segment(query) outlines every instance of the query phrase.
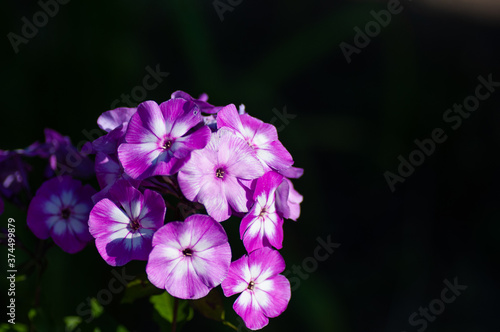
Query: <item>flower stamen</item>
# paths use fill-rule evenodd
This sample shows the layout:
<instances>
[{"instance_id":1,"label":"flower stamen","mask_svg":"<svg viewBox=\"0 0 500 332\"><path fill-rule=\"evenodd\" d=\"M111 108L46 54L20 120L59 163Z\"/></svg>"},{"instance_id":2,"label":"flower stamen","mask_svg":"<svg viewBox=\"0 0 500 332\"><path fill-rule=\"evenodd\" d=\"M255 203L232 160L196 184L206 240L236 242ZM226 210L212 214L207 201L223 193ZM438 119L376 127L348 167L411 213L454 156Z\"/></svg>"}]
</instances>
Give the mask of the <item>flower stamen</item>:
<instances>
[{"instance_id":1,"label":"flower stamen","mask_svg":"<svg viewBox=\"0 0 500 332\"><path fill-rule=\"evenodd\" d=\"M135 219L133 220L131 220L129 226L132 230L134 232L135 232L140 229L141 226L139 222Z\"/></svg>"},{"instance_id":2,"label":"flower stamen","mask_svg":"<svg viewBox=\"0 0 500 332\"><path fill-rule=\"evenodd\" d=\"M66 208L61 211L61 217L64 219L69 219L69 218L71 214L71 210L68 208Z\"/></svg>"},{"instance_id":3,"label":"flower stamen","mask_svg":"<svg viewBox=\"0 0 500 332\"><path fill-rule=\"evenodd\" d=\"M247 289L249 290L253 290L255 286L255 282L254 281L250 281L250 283L248 285Z\"/></svg>"},{"instance_id":4,"label":"flower stamen","mask_svg":"<svg viewBox=\"0 0 500 332\"><path fill-rule=\"evenodd\" d=\"M188 257L193 255L193 253L192 249L188 248L187 248L182 251L182 252L184 256L188 256Z\"/></svg>"},{"instance_id":5,"label":"flower stamen","mask_svg":"<svg viewBox=\"0 0 500 332\"><path fill-rule=\"evenodd\" d=\"M163 149L167 150L170 149L173 143L172 140L166 140L163 146Z\"/></svg>"},{"instance_id":6,"label":"flower stamen","mask_svg":"<svg viewBox=\"0 0 500 332\"><path fill-rule=\"evenodd\" d=\"M221 178L223 178L225 173L225 172L222 168L218 168L216 171L216 177Z\"/></svg>"}]
</instances>

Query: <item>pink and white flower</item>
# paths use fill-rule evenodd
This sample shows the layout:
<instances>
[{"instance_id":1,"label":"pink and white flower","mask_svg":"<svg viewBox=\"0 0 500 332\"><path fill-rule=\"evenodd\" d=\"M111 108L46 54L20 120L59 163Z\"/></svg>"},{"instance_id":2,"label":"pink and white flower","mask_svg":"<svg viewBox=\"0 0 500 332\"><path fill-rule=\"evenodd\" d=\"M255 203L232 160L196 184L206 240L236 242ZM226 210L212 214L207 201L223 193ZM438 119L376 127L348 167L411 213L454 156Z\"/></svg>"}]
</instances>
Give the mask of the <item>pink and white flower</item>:
<instances>
[{"instance_id":1,"label":"pink and white flower","mask_svg":"<svg viewBox=\"0 0 500 332\"><path fill-rule=\"evenodd\" d=\"M244 139L251 148L254 149L257 156L262 163L266 171L273 170L282 171L288 169L293 163L293 158L283 145L279 140L276 128L272 125L264 122L247 114L239 114L234 104L230 104L218 112L217 117L217 128L228 127L235 131L235 134Z\"/></svg>"},{"instance_id":2,"label":"pink and white flower","mask_svg":"<svg viewBox=\"0 0 500 332\"><path fill-rule=\"evenodd\" d=\"M257 179L264 174L263 168L253 151L244 140L238 137L229 129L223 128L212 134L209 144L202 150L193 151L191 158L179 172L178 179L181 190L187 199L201 203L205 206L209 215L218 221L227 220L231 215L233 210L237 212L247 212L249 200L250 191L241 181Z\"/></svg>"},{"instance_id":3,"label":"pink and white flower","mask_svg":"<svg viewBox=\"0 0 500 332\"><path fill-rule=\"evenodd\" d=\"M221 286L226 297L241 293L234 303L233 308L238 315L242 318L249 329L256 330L261 329L267 325L270 318L277 317L287 308L291 295L291 291L290 284L287 278L279 273L283 272L285 268L285 262L283 258L277 251L267 247L256 250L231 263L228 274Z\"/></svg>"},{"instance_id":4,"label":"pink and white flower","mask_svg":"<svg viewBox=\"0 0 500 332\"><path fill-rule=\"evenodd\" d=\"M219 285L226 276L231 262L231 251L226 234L222 226L208 215L191 215L184 222L178 221L168 223L157 231L153 238L153 249L150 255L146 269L148 277L152 284L159 288L164 289L174 297L185 299L198 299L207 295L211 289Z\"/></svg>"},{"instance_id":5,"label":"pink and white flower","mask_svg":"<svg viewBox=\"0 0 500 332\"><path fill-rule=\"evenodd\" d=\"M253 198L255 202L252 208L242 220L240 227L240 235L245 247L248 252L267 246L272 246L278 249L282 249L283 235L283 217L278 213L276 205L276 190L283 180L283 176L271 170L257 180L256 187Z\"/></svg>"}]
</instances>

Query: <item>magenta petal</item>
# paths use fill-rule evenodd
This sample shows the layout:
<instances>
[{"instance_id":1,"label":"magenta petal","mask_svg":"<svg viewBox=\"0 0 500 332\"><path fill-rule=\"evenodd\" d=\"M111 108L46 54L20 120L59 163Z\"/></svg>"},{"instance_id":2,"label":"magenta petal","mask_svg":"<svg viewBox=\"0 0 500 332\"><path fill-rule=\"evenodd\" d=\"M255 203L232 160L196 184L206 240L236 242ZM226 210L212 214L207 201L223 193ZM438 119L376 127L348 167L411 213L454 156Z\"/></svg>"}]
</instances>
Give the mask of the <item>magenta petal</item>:
<instances>
[{"instance_id":1,"label":"magenta petal","mask_svg":"<svg viewBox=\"0 0 500 332\"><path fill-rule=\"evenodd\" d=\"M153 175L157 160L161 153L167 153L162 151L155 143L134 144L122 143L118 149L118 155L125 171L129 176L135 179L143 179Z\"/></svg>"},{"instance_id":2,"label":"magenta petal","mask_svg":"<svg viewBox=\"0 0 500 332\"><path fill-rule=\"evenodd\" d=\"M217 179L214 181L209 181L205 182L201 188L197 197L197 201L204 205L209 215L213 218L218 221L223 221L228 219L231 215L231 210L226 197L223 190L221 181Z\"/></svg>"},{"instance_id":3,"label":"magenta petal","mask_svg":"<svg viewBox=\"0 0 500 332\"><path fill-rule=\"evenodd\" d=\"M250 291L244 291L236 300L233 305L233 308L238 315L243 319L247 328L254 330L262 329L264 327L269 324L269 319L265 315L257 300L254 292Z\"/></svg>"},{"instance_id":4,"label":"magenta petal","mask_svg":"<svg viewBox=\"0 0 500 332\"><path fill-rule=\"evenodd\" d=\"M228 271L231 259L231 250L227 241L227 236L221 225L208 216L198 215L189 216L184 222L171 222L165 225L156 232L153 239L153 249L150 255L146 269L150 281L159 288L164 288L173 296L185 299L197 299L206 295L214 287L221 283Z\"/></svg>"},{"instance_id":5,"label":"magenta petal","mask_svg":"<svg viewBox=\"0 0 500 332\"><path fill-rule=\"evenodd\" d=\"M260 147L256 151L258 158L271 168L277 170L285 170L291 167L294 161L290 154L282 144L282 143L278 141L274 141Z\"/></svg>"},{"instance_id":6,"label":"magenta petal","mask_svg":"<svg viewBox=\"0 0 500 332\"><path fill-rule=\"evenodd\" d=\"M171 99L159 105L166 123L166 132L172 137L177 138L184 135L192 128L202 122L201 115L199 109L190 101L178 98L179 99Z\"/></svg>"},{"instance_id":7,"label":"magenta petal","mask_svg":"<svg viewBox=\"0 0 500 332\"><path fill-rule=\"evenodd\" d=\"M115 109L104 112L98 119L97 122L98 126L103 130L109 132L121 125L128 122L132 116L137 110L137 108L120 107Z\"/></svg>"},{"instance_id":8,"label":"magenta petal","mask_svg":"<svg viewBox=\"0 0 500 332\"><path fill-rule=\"evenodd\" d=\"M196 150L204 148L210 140L211 136L211 130L206 126L204 126L190 134L176 139L174 145L173 144L174 156L177 158L186 158L190 154L192 150Z\"/></svg>"},{"instance_id":9,"label":"magenta petal","mask_svg":"<svg viewBox=\"0 0 500 332\"><path fill-rule=\"evenodd\" d=\"M228 127L242 134L244 130L237 110L234 104L231 104L226 106L219 111L217 115L217 128L219 129L223 127Z\"/></svg>"},{"instance_id":10,"label":"magenta petal","mask_svg":"<svg viewBox=\"0 0 500 332\"><path fill-rule=\"evenodd\" d=\"M236 178L228 176L222 183L224 192L228 202L234 211L239 212L247 212L247 203L248 199L247 198L248 194L246 188L241 185Z\"/></svg>"},{"instance_id":11,"label":"magenta petal","mask_svg":"<svg viewBox=\"0 0 500 332\"><path fill-rule=\"evenodd\" d=\"M248 263L250 267L255 266L259 266L260 272L258 275L253 275L257 283L269 278L269 277L283 272L286 266L283 258L278 251L272 249L267 247L265 247L252 252L249 256L249 261Z\"/></svg>"},{"instance_id":12,"label":"magenta petal","mask_svg":"<svg viewBox=\"0 0 500 332\"><path fill-rule=\"evenodd\" d=\"M247 289L248 285L251 280L251 276L250 271L248 265L248 257L249 256L245 255L237 260L231 263L227 276L222 283L221 286L226 297L229 297L235 294L240 293Z\"/></svg>"},{"instance_id":13,"label":"magenta petal","mask_svg":"<svg viewBox=\"0 0 500 332\"><path fill-rule=\"evenodd\" d=\"M264 143L278 140L278 135L275 126L265 123L259 119L253 117L247 114L240 115L240 118L243 126L246 132L249 139L251 139L254 144L258 146Z\"/></svg>"},{"instance_id":14,"label":"magenta petal","mask_svg":"<svg viewBox=\"0 0 500 332\"><path fill-rule=\"evenodd\" d=\"M279 214L285 218L290 218L290 209L288 201L289 197L289 193L290 189L288 183L284 178L277 188L276 191L276 202L275 200L276 209Z\"/></svg>"},{"instance_id":15,"label":"magenta petal","mask_svg":"<svg viewBox=\"0 0 500 332\"><path fill-rule=\"evenodd\" d=\"M225 165L229 174L234 177L237 177L243 179L252 179L257 178L263 175L264 171L261 164L255 157L254 151L248 145L244 140L234 135L231 131L224 129L220 129L219 132L218 162Z\"/></svg>"},{"instance_id":16,"label":"magenta petal","mask_svg":"<svg viewBox=\"0 0 500 332\"><path fill-rule=\"evenodd\" d=\"M127 132L125 137L127 142L132 144L149 143L157 142L166 135L166 131L165 122L159 107L154 101L146 101L139 105L136 113L132 117L128 125Z\"/></svg>"},{"instance_id":17,"label":"magenta petal","mask_svg":"<svg viewBox=\"0 0 500 332\"><path fill-rule=\"evenodd\" d=\"M279 171L279 173L288 178L295 178L293 179L300 178L303 174L305 169L292 166L292 167L289 168L284 170Z\"/></svg>"},{"instance_id":18,"label":"magenta petal","mask_svg":"<svg viewBox=\"0 0 500 332\"><path fill-rule=\"evenodd\" d=\"M266 316L270 318L277 317L286 310L291 297L290 281L283 275L277 275L257 284L255 288L255 296L258 300L260 306Z\"/></svg>"}]
</instances>

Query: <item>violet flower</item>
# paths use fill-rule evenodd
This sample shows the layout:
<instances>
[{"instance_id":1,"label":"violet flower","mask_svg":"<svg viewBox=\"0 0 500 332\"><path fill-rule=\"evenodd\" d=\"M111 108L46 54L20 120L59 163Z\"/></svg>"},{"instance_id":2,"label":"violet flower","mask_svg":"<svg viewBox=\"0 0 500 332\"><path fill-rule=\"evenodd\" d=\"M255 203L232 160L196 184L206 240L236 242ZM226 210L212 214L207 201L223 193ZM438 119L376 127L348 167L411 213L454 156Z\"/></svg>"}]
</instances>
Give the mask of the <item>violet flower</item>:
<instances>
[{"instance_id":1,"label":"violet flower","mask_svg":"<svg viewBox=\"0 0 500 332\"><path fill-rule=\"evenodd\" d=\"M83 249L88 242L93 239L89 232L87 223L92 205L91 197L96 191L89 185L82 186L81 182L68 176L61 176L63 177L51 179L43 183L30 203L27 216L27 225L36 236L41 239L46 239L51 237L58 246L64 251L70 253L75 253Z\"/></svg>"}]
</instances>

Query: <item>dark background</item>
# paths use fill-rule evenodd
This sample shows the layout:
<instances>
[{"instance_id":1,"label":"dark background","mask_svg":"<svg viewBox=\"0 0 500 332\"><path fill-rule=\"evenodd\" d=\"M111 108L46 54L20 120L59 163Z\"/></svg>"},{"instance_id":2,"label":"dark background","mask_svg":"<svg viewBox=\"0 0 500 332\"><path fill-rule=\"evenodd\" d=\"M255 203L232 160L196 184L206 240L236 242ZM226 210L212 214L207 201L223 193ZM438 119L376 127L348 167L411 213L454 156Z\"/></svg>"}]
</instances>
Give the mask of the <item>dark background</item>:
<instances>
[{"instance_id":1,"label":"dark background","mask_svg":"<svg viewBox=\"0 0 500 332\"><path fill-rule=\"evenodd\" d=\"M498 331L498 252L500 248L499 197L500 91L494 93L455 131L443 119L444 112L474 93L480 75L500 81L499 15L490 9L488 17L459 10L435 9L417 1L403 3L405 9L348 63L339 46L342 41L353 44L356 26L362 28L374 18L369 13L387 8L386 2L357 1L242 1L220 19L211 1L72 1L59 7L59 12L15 54L7 37L8 32L21 33L23 15L31 20L40 7L35 1L4 1L0 15L2 30L0 149L22 148L37 140L43 141L43 129L49 127L69 136L75 144L85 140L82 130L95 130L97 117L116 99L141 84L148 66L170 73L156 89L147 92L146 98L162 103L174 90L183 90L195 96L205 91L214 105L245 104L248 113L268 122L285 108L293 116L278 135L294 157L295 165L306 169L303 178L294 181L296 189L305 196L299 222L286 221L283 254L289 270L313 255L319 238L342 244L298 285L285 313L271 321L264 331L385 331L389 332L418 331L408 320L410 315L439 297L447 279L469 287L428 326L426 331ZM112 271L91 246L76 255L65 254L57 247L48 250L48 266L41 278L40 310L36 318L44 321L39 330L54 331L65 316L75 316L75 307L107 285ZM406 158L416 147L414 140L430 138L433 128L442 128L448 138L392 193L383 175L387 171L397 173L399 154ZM133 307L120 307L118 299L104 308L107 319L126 325L132 331L149 331L155 329L148 301ZM34 304L36 277L18 283L18 322L28 324L27 312ZM226 327L197 315L183 330L232 331ZM15 217L19 228L26 219L25 212L8 204L1 220L4 228L8 217ZM38 245L34 236L22 228L17 235L31 247ZM226 301L227 319L238 324L230 299ZM230 236L231 243L240 247L235 231ZM132 263L129 271L144 269L142 265ZM461 2L449 1L449 6L453 9ZM24 258L19 250L18 262Z\"/></svg>"}]
</instances>

